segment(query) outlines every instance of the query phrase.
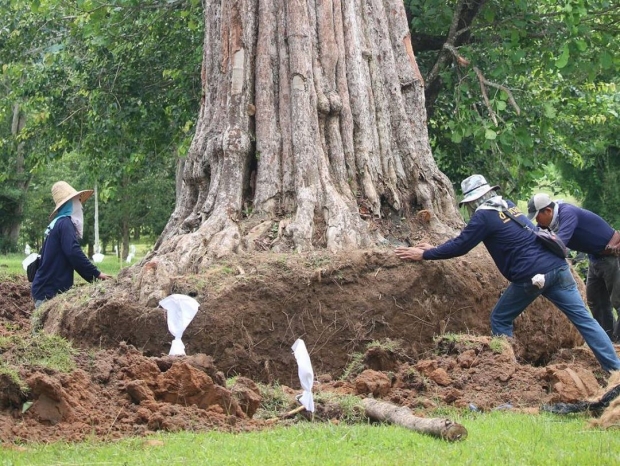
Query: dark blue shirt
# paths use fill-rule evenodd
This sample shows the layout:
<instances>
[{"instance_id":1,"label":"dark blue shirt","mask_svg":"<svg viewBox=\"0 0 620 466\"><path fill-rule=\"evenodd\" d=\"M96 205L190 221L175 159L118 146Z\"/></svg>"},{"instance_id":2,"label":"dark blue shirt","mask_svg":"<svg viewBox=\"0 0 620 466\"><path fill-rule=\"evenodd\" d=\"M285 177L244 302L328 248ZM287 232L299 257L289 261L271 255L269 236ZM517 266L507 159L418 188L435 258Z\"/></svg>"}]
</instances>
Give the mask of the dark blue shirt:
<instances>
[{"instance_id":1,"label":"dark blue shirt","mask_svg":"<svg viewBox=\"0 0 620 466\"><path fill-rule=\"evenodd\" d=\"M558 203L558 216L559 228L556 234L565 244L570 249L585 253L590 255L590 259L596 260L609 243L615 231L606 221L596 214L590 211L565 203Z\"/></svg>"},{"instance_id":2,"label":"dark blue shirt","mask_svg":"<svg viewBox=\"0 0 620 466\"><path fill-rule=\"evenodd\" d=\"M50 299L59 293L67 291L74 284L74 270L87 281L91 282L100 275L100 271L91 263L82 250L78 241L77 232L70 217L60 217L44 242L41 254L41 263L32 284L32 295L35 300L43 300Z\"/></svg>"},{"instance_id":3,"label":"dark blue shirt","mask_svg":"<svg viewBox=\"0 0 620 466\"><path fill-rule=\"evenodd\" d=\"M529 282L534 275L543 274L566 264L565 260L555 255L538 240L532 231L527 230L501 212L494 210L479 209L474 214L465 228L459 236L435 248L425 251L423 255L424 260L446 259L464 255L481 242L483 242L499 270L509 281L518 283ZM532 228L536 228L520 211L511 201L507 201L511 213Z\"/></svg>"}]
</instances>

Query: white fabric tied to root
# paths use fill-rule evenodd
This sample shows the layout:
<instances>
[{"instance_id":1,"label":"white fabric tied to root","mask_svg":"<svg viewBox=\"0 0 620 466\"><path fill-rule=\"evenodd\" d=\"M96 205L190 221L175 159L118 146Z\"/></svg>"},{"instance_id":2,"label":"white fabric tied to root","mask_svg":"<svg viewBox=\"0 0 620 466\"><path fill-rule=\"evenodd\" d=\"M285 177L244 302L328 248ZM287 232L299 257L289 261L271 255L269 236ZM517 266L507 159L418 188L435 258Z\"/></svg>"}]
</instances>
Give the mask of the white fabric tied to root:
<instances>
[{"instance_id":1,"label":"white fabric tied to root","mask_svg":"<svg viewBox=\"0 0 620 466\"><path fill-rule=\"evenodd\" d=\"M314 375L313 370L308 352L304 342L302 339L297 339L292 347L294 354L298 364L298 374L303 391L299 401L308 412L314 412L314 404L312 390L314 379Z\"/></svg>"},{"instance_id":2,"label":"white fabric tied to root","mask_svg":"<svg viewBox=\"0 0 620 466\"><path fill-rule=\"evenodd\" d=\"M185 346L182 341L181 338L185 330L196 314L200 305L196 300L189 296L180 294L173 294L159 301L159 305L167 311L167 322L170 333L175 337L171 345L169 355L185 355Z\"/></svg>"}]
</instances>

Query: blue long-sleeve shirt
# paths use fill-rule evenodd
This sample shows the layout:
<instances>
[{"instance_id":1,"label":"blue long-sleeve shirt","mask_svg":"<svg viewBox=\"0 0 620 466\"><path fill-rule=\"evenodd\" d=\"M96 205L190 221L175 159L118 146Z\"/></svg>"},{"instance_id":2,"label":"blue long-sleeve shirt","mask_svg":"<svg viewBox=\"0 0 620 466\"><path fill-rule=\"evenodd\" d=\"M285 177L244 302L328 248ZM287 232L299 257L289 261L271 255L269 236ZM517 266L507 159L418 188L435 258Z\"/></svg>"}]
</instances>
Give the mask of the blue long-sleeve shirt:
<instances>
[{"instance_id":1,"label":"blue long-sleeve shirt","mask_svg":"<svg viewBox=\"0 0 620 466\"><path fill-rule=\"evenodd\" d=\"M532 232L524 228L500 211L479 209L474 214L465 228L459 236L435 248L425 251L423 255L424 260L446 259L464 255L481 242L483 242L502 275L510 281L518 283L529 282L534 275L546 273L565 264L565 260L555 255L540 242ZM536 228L520 211L511 201L507 201L511 213L532 228Z\"/></svg>"},{"instance_id":2,"label":"blue long-sleeve shirt","mask_svg":"<svg viewBox=\"0 0 620 466\"><path fill-rule=\"evenodd\" d=\"M79 244L75 227L72 222L70 217L60 217L44 242L41 254L41 263L32 284L32 295L35 300L43 300L50 299L59 293L67 291L74 284L74 270L87 281L91 282L100 275L100 271L91 263L82 250Z\"/></svg>"},{"instance_id":3,"label":"blue long-sleeve shirt","mask_svg":"<svg viewBox=\"0 0 620 466\"><path fill-rule=\"evenodd\" d=\"M594 260L599 259L601 254L609 243L615 231L606 221L596 214L592 212L567 203L558 203L558 218L559 228L556 234L564 243L569 249L585 253L590 255L590 260Z\"/></svg>"}]
</instances>

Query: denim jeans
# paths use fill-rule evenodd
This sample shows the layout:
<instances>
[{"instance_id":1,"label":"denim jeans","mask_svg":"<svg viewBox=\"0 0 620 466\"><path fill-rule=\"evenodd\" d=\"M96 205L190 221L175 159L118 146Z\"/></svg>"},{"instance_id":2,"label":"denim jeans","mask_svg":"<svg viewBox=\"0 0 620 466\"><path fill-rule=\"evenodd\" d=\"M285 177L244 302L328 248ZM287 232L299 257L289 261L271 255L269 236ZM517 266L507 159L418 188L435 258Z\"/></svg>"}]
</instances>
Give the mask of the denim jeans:
<instances>
[{"instance_id":1,"label":"denim jeans","mask_svg":"<svg viewBox=\"0 0 620 466\"><path fill-rule=\"evenodd\" d=\"M529 282L521 283L511 283L498 301L491 314L491 330L494 335L500 335L513 336L513 320L520 315L530 303L540 295L544 296L563 312L578 330L605 371L620 370L620 361L608 336L599 324L594 319L585 306L569 268L566 264L545 274L545 286L541 289Z\"/></svg>"},{"instance_id":2,"label":"denim jeans","mask_svg":"<svg viewBox=\"0 0 620 466\"><path fill-rule=\"evenodd\" d=\"M605 256L599 259L591 261L589 265L586 286L586 296L588 306L593 316L610 338L613 341L620 341L620 319L616 320L613 313L613 307L620 313L620 267L619 258L614 256Z\"/></svg>"}]
</instances>

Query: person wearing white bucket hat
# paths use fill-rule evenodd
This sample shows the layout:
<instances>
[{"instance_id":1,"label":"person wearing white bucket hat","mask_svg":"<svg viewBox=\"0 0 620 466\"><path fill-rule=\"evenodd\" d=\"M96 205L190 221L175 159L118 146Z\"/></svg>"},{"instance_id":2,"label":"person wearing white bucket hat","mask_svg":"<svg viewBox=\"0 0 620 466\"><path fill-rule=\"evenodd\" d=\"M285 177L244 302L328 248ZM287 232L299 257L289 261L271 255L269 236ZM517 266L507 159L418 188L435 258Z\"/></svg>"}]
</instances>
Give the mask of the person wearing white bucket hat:
<instances>
[{"instance_id":1,"label":"person wearing white bucket hat","mask_svg":"<svg viewBox=\"0 0 620 466\"><path fill-rule=\"evenodd\" d=\"M52 186L51 191L55 206L50 216L51 221L46 229L41 255L40 265L35 274L31 291L37 309L44 301L52 298L58 294L67 291L73 284L75 270L86 281L91 282L97 279L105 280L113 277L98 270L88 259L80 247L79 241L83 235L83 215L82 204L93 194L93 190L77 191L65 181L59 181Z\"/></svg>"},{"instance_id":2,"label":"person wearing white bucket hat","mask_svg":"<svg viewBox=\"0 0 620 466\"><path fill-rule=\"evenodd\" d=\"M554 254L538 240L536 235L519 223L516 218L531 229L535 227L512 201L502 199L497 193L499 187L490 185L482 175L473 175L462 182L463 200L458 204L465 205L472 217L460 235L436 247L424 242L413 247L400 247L395 250L396 255L403 260L417 261L447 259L464 255L482 241L499 270L511 282L491 312L491 331L493 335L513 336L513 322L538 295L543 295L564 313L575 326L591 349L604 370L609 371L620 370L620 361L608 336L587 310L579 292L566 260Z\"/></svg>"}]
</instances>

